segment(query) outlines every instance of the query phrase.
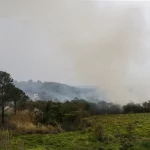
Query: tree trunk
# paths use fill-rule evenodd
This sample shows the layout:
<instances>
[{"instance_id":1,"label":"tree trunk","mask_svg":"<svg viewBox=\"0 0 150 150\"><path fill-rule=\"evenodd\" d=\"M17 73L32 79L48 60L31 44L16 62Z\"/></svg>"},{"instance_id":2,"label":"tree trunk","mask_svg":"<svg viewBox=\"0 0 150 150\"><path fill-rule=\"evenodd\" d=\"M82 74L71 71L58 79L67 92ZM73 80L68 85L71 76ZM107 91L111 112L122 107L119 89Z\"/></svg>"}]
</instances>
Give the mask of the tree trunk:
<instances>
[{"instance_id":1,"label":"tree trunk","mask_svg":"<svg viewBox=\"0 0 150 150\"><path fill-rule=\"evenodd\" d=\"M1 111L1 115L2 119L1 117L2 121L1 119L3 125L5 123L4 116L5 118L4 113L4 105L2 100L2 105L1 109L2 107Z\"/></svg>"},{"instance_id":2,"label":"tree trunk","mask_svg":"<svg viewBox=\"0 0 150 150\"><path fill-rule=\"evenodd\" d=\"M16 105L16 100L14 100L14 112L16 116L16 108L17 110Z\"/></svg>"}]
</instances>

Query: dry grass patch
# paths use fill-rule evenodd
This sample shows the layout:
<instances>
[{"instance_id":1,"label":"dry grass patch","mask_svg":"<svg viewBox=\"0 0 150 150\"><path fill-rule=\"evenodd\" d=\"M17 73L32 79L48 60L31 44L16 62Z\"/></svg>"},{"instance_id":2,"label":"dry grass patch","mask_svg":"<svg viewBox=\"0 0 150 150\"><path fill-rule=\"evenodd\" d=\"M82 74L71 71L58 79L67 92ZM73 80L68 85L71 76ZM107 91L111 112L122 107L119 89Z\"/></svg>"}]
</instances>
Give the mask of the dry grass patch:
<instances>
[{"instance_id":1,"label":"dry grass patch","mask_svg":"<svg viewBox=\"0 0 150 150\"><path fill-rule=\"evenodd\" d=\"M54 126L48 125L36 124L34 119L32 115L28 112L24 111L21 111L19 112L15 115L10 117L9 124L10 124L16 128L17 130L17 132L28 134L39 134L54 133L61 132L62 130L60 126L52 127Z\"/></svg>"}]
</instances>

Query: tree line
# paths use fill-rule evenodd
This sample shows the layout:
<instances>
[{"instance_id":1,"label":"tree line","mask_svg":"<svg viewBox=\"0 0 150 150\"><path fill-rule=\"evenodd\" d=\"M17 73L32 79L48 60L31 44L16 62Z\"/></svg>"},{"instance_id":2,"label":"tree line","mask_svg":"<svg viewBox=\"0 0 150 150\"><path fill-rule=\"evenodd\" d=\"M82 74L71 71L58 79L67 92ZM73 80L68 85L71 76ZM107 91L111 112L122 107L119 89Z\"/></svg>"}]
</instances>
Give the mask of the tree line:
<instances>
[{"instance_id":1,"label":"tree line","mask_svg":"<svg viewBox=\"0 0 150 150\"><path fill-rule=\"evenodd\" d=\"M145 102L144 102L141 104L137 103L133 103L133 102L127 104L123 106L123 112L126 113L146 113L150 112L150 100L149 100Z\"/></svg>"},{"instance_id":2,"label":"tree line","mask_svg":"<svg viewBox=\"0 0 150 150\"><path fill-rule=\"evenodd\" d=\"M35 121L36 123L40 123L42 124L55 126L59 124L60 124L63 129L68 130L74 130L79 129L81 124L80 123L82 119L91 116L95 115L108 114L116 114L131 113L135 113L150 112L150 101L139 104L130 103L123 106L117 105L118 104L109 103L102 101L96 104L96 103L89 102L85 100L81 99L75 99L71 101L60 102L46 101L38 101L32 102L34 101L28 101L25 106L24 104L22 109L27 109L34 115Z\"/></svg>"}]
</instances>

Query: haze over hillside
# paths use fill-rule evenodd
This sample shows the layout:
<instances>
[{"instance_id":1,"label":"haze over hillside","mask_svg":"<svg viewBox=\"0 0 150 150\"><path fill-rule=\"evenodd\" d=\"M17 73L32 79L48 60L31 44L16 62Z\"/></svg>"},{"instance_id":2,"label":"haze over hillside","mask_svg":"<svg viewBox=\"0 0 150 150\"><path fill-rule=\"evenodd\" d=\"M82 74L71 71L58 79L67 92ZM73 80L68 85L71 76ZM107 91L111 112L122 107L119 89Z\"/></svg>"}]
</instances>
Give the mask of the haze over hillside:
<instances>
[{"instance_id":1,"label":"haze over hillside","mask_svg":"<svg viewBox=\"0 0 150 150\"><path fill-rule=\"evenodd\" d=\"M31 99L36 100L49 100L58 101L71 100L75 98L85 99L91 101L95 101L102 100L103 98L102 94L99 93L98 89L95 88L97 87L84 86L80 87L70 86L69 85L55 82L42 82L40 81L34 82L31 80L30 80L26 82L24 81L18 82L16 81L14 82L16 86L24 91Z\"/></svg>"}]
</instances>

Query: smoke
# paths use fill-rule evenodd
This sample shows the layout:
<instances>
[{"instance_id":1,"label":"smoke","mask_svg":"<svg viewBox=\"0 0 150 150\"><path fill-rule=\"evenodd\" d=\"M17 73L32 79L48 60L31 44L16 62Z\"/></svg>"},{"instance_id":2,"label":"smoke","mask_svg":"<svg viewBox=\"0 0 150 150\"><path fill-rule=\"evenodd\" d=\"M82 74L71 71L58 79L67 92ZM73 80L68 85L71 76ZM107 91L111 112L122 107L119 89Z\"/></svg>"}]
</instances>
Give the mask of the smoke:
<instances>
[{"instance_id":1,"label":"smoke","mask_svg":"<svg viewBox=\"0 0 150 150\"><path fill-rule=\"evenodd\" d=\"M39 0L25 0L21 1L15 0L13 2L11 0L2 2L0 13L0 18L11 18L16 23L15 28L11 24L11 29L4 25L6 31L1 33L3 39L7 38L6 42L1 41L2 48L12 56L13 52L16 51L15 55L19 54L31 54L28 52L32 51L32 57L35 52L37 58L32 59L36 62L36 67L32 68L30 64L34 64L32 60L25 60L24 66L18 69L15 73L19 71L31 72L33 69L34 77L40 75L41 78L45 76L46 80L53 77L53 79L56 75L58 80L66 78L68 81L73 79L76 73L80 82L87 85L96 85L101 92L105 94L106 100L122 104L130 101L141 102L150 99L150 47L149 41L150 29L150 21L149 17L150 11L150 2L114 2L106 1L68 0L59 1L55 0L47 0L43 1ZM15 63L20 65L23 59L29 58L29 55L23 55L27 57L20 57L19 62ZM11 56L9 60L11 63L16 62L17 57L15 56L15 61L14 62ZM13 28L13 33L8 34L7 30L11 30ZM56 64L60 64L61 67L58 69ZM69 59L63 57L66 53ZM10 27L11 20L7 23ZM54 71L55 73L54 77L51 75ZM18 48L18 40L20 44ZM55 71L59 69L59 73ZM18 33L16 39L16 33ZM23 72L26 76L28 75ZM12 52L7 50L12 50ZM29 66L31 67L29 71Z\"/></svg>"},{"instance_id":2,"label":"smoke","mask_svg":"<svg viewBox=\"0 0 150 150\"><path fill-rule=\"evenodd\" d=\"M150 63L149 58L150 54L149 45L149 30L147 22L145 13L147 10L144 3L134 3L122 4L110 3L106 2L108 3L103 3L102 7L96 6L95 3L91 6L91 3L85 3L82 12L79 8L77 13L72 16L76 23L73 27L71 33L70 26L67 33L68 39L64 40L63 45L68 54L71 58L74 64L75 70L77 73L79 78L86 84L97 85L100 90L104 92L107 99L113 102L123 104L130 101L140 102L148 100L150 97L150 93L148 92L150 88ZM87 8L90 6L90 9Z\"/></svg>"}]
</instances>

